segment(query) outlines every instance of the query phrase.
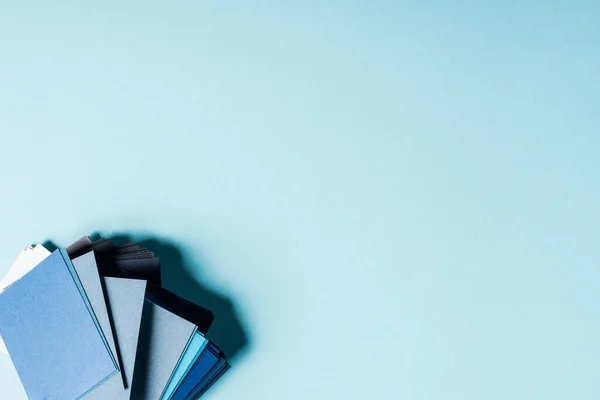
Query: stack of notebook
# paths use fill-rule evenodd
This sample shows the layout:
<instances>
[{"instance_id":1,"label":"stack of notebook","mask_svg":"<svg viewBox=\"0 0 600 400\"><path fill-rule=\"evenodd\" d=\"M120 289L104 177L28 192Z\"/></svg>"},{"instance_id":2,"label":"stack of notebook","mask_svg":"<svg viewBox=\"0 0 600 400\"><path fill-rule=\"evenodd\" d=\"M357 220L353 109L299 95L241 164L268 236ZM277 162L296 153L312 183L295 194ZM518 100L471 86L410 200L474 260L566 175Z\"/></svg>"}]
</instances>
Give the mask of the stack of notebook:
<instances>
[{"instance_id":1,"label":"stack of notebook","mask_svg":"<svg viewBox=\"0 0 600 400\"><path fill-rule=\"evenodd\" d=\"M188 400L200 398L230 367L220 350L204 337L215 318L211 312L178 296L162 287L159 259L150 251L132 243L117 246L110 241L102 239L94 241L86 236L69 247L51 252L39 244L23 250L0 284L0 349L10 356L29 399L64 400L76 399L103 400L115 399L156 400Z\"/></svg>"}]
</instances>

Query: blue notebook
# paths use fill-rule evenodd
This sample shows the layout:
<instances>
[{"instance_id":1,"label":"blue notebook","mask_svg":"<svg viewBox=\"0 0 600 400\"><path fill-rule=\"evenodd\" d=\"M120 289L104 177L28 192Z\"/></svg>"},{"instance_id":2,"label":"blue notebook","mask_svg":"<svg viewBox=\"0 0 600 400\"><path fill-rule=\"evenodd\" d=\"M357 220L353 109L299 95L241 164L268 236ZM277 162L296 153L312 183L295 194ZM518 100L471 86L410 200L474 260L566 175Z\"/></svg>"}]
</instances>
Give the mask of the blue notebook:
<instances>
[{"instance_id":1,"label":"blue notebook","mask_svg":"<svg viewBox=\"0 0 600 400\"><path fill-rule=\"evenodd\" d=\"M222 375L228 371L230 367L226 360L222 358L220 358L213 368L209 371L192 392L185 400L196 399L203 395L210 387L220 379Z\"/></svg>"},{"instance_id":2,"label":"blue notebook","mask_svg":"<svg viewBox=\"0 0 600 400\"><path fill-rule=\"evenodd\" d=\"M214 352L211 345L209 344L200 355L194 364L188 372L175 392L171 399L174 400L183 400L188 398L196 392L201 384L202 380L208 375L211 370L219 361L219 357Z\"/></svg>"},{"instance_id":3,"label":"blue notebook","mask_svg":"<svg viewBox=\"0 0 600 400\"><path fill-rule=\"evenodd\" d=\"M0 334L4 340L29 399L34 400L54 400L77 399L102 383L118 371L100 332L61 252L57 250L35 268L0 295Z\"/></svg>"},{"instance_id":4,"label":"blue notebook","mask_svg":"<svg viewBox=\"0 0 600 400\"><path fill-rule=\"evenodd\" d=\"M198 358L206 346L208 342L200 332L196 332L189 344L178 365L166 389L161 398L161 400L169 400L181 382Z\"/></svg>"}]
</instances>

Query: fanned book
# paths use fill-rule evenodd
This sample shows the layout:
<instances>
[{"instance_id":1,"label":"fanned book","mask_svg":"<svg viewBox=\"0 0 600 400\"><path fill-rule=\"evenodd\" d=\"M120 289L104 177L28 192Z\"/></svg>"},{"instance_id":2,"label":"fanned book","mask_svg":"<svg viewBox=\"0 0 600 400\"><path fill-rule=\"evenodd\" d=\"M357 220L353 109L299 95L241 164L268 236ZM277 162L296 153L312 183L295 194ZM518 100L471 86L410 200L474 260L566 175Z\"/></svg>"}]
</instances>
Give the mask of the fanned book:
<instances>
[{"instance_id":1,"label":"fanned book","mask_svg":"<svg viewBox=\"0 0 600 400\"><path fill-rule=\"evenodd\" d=\"M225 355L205 337L215 317L208 309L188 301L162 287L160 261L151 250L132 243L116 245L110 240L83 237L68 247L51 252L42 245L31 246L22 250L4 278L0 280L0 350L11 358L28 398L38 400L102 399L107 400L191 400L200 398L229 368Z\"/></svg>"}]
</instances>

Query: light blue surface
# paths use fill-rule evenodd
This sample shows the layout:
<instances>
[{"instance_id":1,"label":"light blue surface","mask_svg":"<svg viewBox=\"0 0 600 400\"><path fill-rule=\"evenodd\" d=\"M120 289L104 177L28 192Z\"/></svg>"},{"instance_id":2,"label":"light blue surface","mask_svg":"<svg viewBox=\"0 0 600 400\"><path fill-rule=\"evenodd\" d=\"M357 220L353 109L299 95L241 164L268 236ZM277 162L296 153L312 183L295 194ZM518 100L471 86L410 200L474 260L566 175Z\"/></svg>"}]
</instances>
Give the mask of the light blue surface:
<instances>
[{"instance_id":1,"label":"light blue surface","mask_svg":"<svg viewBox=\"0 0 600 400\"><path fill-rule=\"evenodd\" d=\"M600 253L598 248L600 189L600 38L598 1L463 2L341 1L145 1L67 2L5 2L0 13L0 218L1 223L0 273L7 270L20 249L32 242L51 239L64 246L90 231L153 233L181 246L193 277L232 300L249 337L249 346L235 357L231 371L205 396L209 400L434 399L445 400L592 399L600 397ZM9 359L0 357L0 398L24 399ZM349 351L359 343L368 343L368 352Z\"/></svg>"},{"instance_id":2,"label":"light blue surface","mask_svg":"<svg viewBox=\"0 0 600 400\"><path fill-rule=\"evenodd\" d=\"M179 385L182 380L190 369L193 364L198 358L206 346L208 342L200 333L196 332L189 344L172 376L170 381L161 398L161 399L166 400L170 398Z\"/></svg>"}]
</instances>

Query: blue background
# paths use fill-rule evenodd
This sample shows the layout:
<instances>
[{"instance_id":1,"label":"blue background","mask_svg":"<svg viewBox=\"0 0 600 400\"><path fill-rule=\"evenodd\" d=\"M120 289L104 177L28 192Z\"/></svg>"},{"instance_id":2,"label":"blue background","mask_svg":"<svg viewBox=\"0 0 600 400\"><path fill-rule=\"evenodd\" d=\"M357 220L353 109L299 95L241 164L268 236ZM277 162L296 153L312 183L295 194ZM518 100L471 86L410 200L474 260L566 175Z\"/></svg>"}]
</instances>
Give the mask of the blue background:
<instances>
[{"instance_id":1,"label":"blue background","mask_svg":"<svg viewBox=\"0 0 600 400\"><path fill-rule=\"evenodd\" d=\"M193 268L190 276L232 300L249 341L233 358L233 368L206 399L282 400L329 399L597 399L600 395L600 280L598 247L600 184L600 9L598 1L459 2L345 1L145 1L4 2L0 16L0 274L8 268L20 249L32 242L51 240L63 246L92 231L156 235L178 245ZM22 390L8 357L0 357L0 398L22 399Z\"/></svg>"}]
</instances>

